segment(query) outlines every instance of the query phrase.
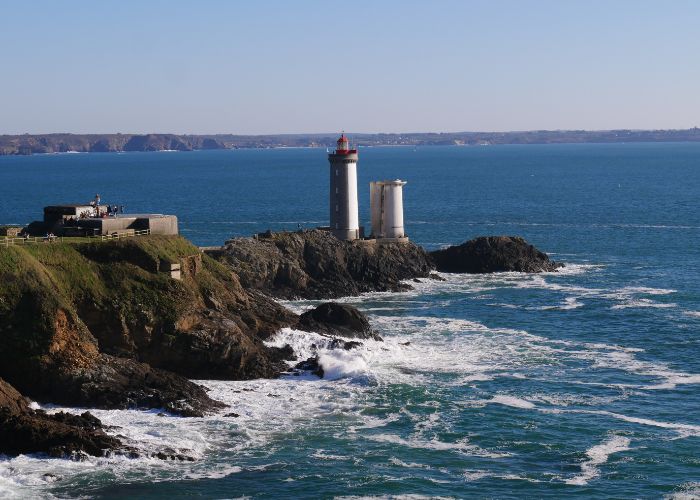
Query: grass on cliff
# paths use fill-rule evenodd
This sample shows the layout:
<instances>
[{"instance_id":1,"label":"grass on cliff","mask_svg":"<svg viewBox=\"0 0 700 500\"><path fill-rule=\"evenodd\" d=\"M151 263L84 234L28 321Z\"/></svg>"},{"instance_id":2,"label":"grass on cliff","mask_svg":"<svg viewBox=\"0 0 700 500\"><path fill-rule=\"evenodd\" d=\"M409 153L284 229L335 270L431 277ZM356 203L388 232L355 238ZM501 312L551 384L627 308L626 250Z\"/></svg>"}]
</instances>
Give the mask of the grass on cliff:
<instances>
[{"instance_id":1,"label":"grass on cliff","mask_svg":"<svg viewBox=\"0 0 700 500\"><path fill-rule=\"evenodd\" d=\"M0 349L9 352L29 354L42 352L51 336L57 309L63 309L76 318L81 317L81 309L96 311L99 318L115 315L131 323L147 323L155 316L165 324L172 324L181 312L196 303L198 290L192 284L171 279L167 274L157 272L161 261L176 262L183 258L201 254L199 249L183 238L153 235L130 239L80 244L58 243L0 247Z\"/></svg>"}]
</instances>

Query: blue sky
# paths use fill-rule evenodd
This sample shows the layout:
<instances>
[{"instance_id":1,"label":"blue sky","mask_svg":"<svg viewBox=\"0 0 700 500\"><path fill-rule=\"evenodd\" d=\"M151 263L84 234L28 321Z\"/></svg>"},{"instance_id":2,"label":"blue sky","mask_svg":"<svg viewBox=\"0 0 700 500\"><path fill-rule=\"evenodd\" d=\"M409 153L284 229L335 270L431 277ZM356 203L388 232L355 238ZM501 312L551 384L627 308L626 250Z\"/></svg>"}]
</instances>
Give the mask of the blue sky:
<instances>
[{"instance_id":1,"label":"blue sky","mask_svg":"<svg viewBox=\"0 0 700 500\"><path fill-rule=\"evenodd\" d=\"M700 125L700 2L691 0L657 1L594 0L580 1L296 1L18 1L0 0L0 133L106 132L240 133L244 134L330 132L342 129L355 132L648 128L685 128Z\"/></svg>"}]
</instances>

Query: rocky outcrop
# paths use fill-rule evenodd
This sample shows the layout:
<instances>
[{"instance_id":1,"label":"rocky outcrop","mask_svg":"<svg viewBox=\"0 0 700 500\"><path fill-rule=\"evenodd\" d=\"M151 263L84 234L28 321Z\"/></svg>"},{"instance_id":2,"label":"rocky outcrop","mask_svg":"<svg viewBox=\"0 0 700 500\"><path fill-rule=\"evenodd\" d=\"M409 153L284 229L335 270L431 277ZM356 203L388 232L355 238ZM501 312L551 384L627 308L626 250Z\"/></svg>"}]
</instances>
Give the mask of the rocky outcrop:
<instances>
[{"instance_id":1,"label":"rocky outcrop","mask_svg":"<svg viewBox=\"0 0 700 500\"><path fill-rule=\"evenodd\" d=\"M274 233L265 233L253 238L241 238L228 241L223 249L215 253L217 258L238 276L242 285L248 289L256 289L278 298L291 299L295 298L324 299L351 296L370 291L397 291L411 289L403 280L428 276L432 267L427 253L420 247L412 243L372 244L360 241L340 241L327 231L319 230L307 230L298 232Z\"/></svg>"},{"instance_id":2,"label":"rocky outcrop","mask_svg":"<svg viewBox=\"0 0 700 500\"><path fill-rule=\"evenodd\" d=\"M302 314L296 327L301 330L313 332L333 337L338 337L354 339L367 339L382 340L380 336L373 330L366 316L356 308L349 305L329 302L320 305ZM347 347L343 344L343 348Z\"/></svg>"},{"instance_id":3,"label":"rocky outcrop","mask_svg":"<svg viewBox=\"0 0 700 500\"><path fill-rule=\"evenodd\" d=\"M438 271L452 273L486 273L511 271L533 273L539 272L554 271L563 265L553 261L544 253L540 251L521 237L513 236L490 236L476 238L459 245L431 252L430 255Z\"/></svg>"},{"instance_id":4,"label":"rocky outcrop","mask_svg":"<svg viewBox=\"0 0 700 500\"><path fill-rule=\"evenodd\" d=\"M100 456L113 452L129 453L130 451L116 438L109 436L103 431L101 422L88 412L78 415L64 413L48 414L41 410L34 410L30 408L26 399L4 380L0 379L0 454L14 455L32 453L45 453L54 457L74 456L81 454Z\"/></svg>"},{"instance_id":5,"label":"rocky outcrop","mask_svg":"<svg viewBox=\"0 0 700 500\"><path fill-rule=\"evenodd\" d=\"M296 323L296 316L261 293L245 291L234 274L180 237L150 236L110 242L34 245L0 248L0 376L35 400L55 403L113 408L162 408L181 415L200 415L218 406L202 387L184 378L244 379L276 376L288 367L282 360L287 354L264 345L262 340L280 328ZM160 261L182 262L182 279L177 281L158 271Z\"/></svg>"}]
</instances>

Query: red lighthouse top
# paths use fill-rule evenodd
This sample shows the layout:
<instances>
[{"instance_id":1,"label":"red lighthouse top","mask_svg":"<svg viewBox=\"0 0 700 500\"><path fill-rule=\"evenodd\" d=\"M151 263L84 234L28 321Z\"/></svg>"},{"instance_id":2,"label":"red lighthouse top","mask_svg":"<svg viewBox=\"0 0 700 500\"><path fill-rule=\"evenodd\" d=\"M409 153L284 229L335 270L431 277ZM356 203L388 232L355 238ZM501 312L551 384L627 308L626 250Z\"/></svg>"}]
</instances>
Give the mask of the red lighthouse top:
<instances>
[{"instance_id":1,"label":"red lighthouse top","mask_svg":"<svg viewBox=\"0 0 700 500\"><path fill-rule=\"evenodd\" d=\"M342 133L340 137L337 141L337 146L335 154L352 154L358 151L355 149L350 149L349 143L349 139Z\"/></svg>"}]
</instances>

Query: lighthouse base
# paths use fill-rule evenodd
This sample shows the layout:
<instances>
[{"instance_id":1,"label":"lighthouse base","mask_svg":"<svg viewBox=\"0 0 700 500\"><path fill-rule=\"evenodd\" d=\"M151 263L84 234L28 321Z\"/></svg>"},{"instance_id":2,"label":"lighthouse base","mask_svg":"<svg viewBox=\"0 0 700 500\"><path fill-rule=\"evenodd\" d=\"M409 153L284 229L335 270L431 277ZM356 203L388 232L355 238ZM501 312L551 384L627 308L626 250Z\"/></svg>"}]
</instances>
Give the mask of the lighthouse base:
<instances>
[{"instance_id":1,"label":"lighthouse base","mask_svg":"<svg viewBox=\"0 0 700 500\"><path fill-rule=\"evenodd\" d=\"M331 233L337 238L341 240L345 240L350 241L359 239L363 237L364 233L363 228L355 229L331 229Z\"/></svg>"}]
</instances>

